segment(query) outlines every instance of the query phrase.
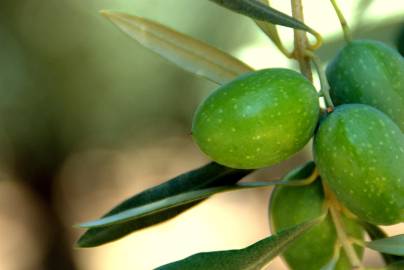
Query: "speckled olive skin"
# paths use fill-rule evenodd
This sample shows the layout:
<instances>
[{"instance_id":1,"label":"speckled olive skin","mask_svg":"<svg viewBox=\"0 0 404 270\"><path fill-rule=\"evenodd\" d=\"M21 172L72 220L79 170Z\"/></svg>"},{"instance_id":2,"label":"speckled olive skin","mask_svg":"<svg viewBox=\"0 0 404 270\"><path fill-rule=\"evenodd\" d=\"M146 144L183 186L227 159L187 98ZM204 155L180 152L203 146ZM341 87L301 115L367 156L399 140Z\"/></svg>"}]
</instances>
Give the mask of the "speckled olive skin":
<instances>
[{"instance_id":1,"label":"speckled olive skin","mask_svg":"<svg viewBox=\"0 0 404 270\"><path fill-rule=\"evenodd\" d=\"M371 106L360 104L348 104L337 107L321 124L315 137L314 148L315 160L321 176L325 179L340 201L349 209L360 218L374 224L381 224L386 225L404 222L404 135L396 124L385 114Z\"/></svg>"},{"instance_id":2,"label":"speckled olive skin","mask_svg":"<svg viewBox=\"0 0 404 270\"><path fill-rule=\"evenodd\" d=\"M313 135L319 116L319 103L317 93L312 84L300 74L294 71L286 69L265 69L244 75L214 91L199 107L194 116L192 128L192 136L201 149L205 153L212 159L220 164L235 168L247 169L260 168L272 165L288 158L302 148Z\"/></svg>"},{"instance_id":3,"label":"speckled olive skin","mask_svg":"<svg viewBox=\"0 0 404 270\"><path fill-rule=\"evenodd\" d=\"M404 131L404 58L396 51L380 42L368 40L358 40L351 42L345 46L327 68L326 73L331 88L330 92L333 100L336 104L355 103L367 104L377 108L388 115L398 124L402 131Z\"/></svg>"},{"instance_id":4,"label":"speckled olive skin","mask_svg":"<svg viewBox=\"0 0 404 270\"><path fill-rule=\"evenodd\" d=\"M279 186L275 188L271 196L270 209L269 213L270 217L271 229L273 233L291 226L299 224L309 219L317 217L322 213L325 203L321 180L317 179L315 182L307 186L294 187L290 186ZM319 270L329 262L333 256L334 250L337 243L337 236L335 227L329 214L324 221L311 229L306 233L292 243L282 256L289 266L291 270ZM364 235L364 230L358 223L341 214L343 224L344 228L348 235L357 239L363 239ZM309 167L313 168L314 164L312 162L288 175L286 179L296 179L308 177L310 173ZM345 253L341 247L341 254L336 266L335 270L350 270L351 266ZM356 247L360 258L363 254L363 248Z\"/></svg>"}]
</instances>

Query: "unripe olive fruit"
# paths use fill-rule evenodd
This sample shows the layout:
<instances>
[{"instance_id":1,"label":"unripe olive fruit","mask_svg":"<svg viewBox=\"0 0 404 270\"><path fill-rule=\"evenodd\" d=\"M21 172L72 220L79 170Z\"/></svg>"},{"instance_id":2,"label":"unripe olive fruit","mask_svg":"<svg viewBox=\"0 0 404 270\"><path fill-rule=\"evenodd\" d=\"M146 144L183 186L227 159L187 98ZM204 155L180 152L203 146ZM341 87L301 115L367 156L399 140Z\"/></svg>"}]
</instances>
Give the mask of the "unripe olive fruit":
<instances>
[{"instance_id":1,"label":"unripe olive fruit","mask_svg":"<svg viewBox=\"0 0 404 270\"><path fill-rule=\"evenodd\" d=\"M349 43L343 48L327 68L327 77L331 88L330 93L335 104L356 103L361 103L370 105L377 108L390 116L404 132L404 59L398 52L391 48L380 42L368 40L357 40Z\"/></svg>"},{"instance_id":2,"label":"unripe olive fruit","mask_svg":"<svg viewBox=\"0 0 404 270\"><path fill-rule=\"evenodd\" d=\"M304 186L279 186L275 188L271 196L270 207L269 213L272 233L275 233L279 231L317 217L324 213L325 201L321 180L318 179L310 185ZM289 245L288 249L281 255L291 270L321 270L333 257L335 248L338 243L336 230L330 215L329 215L320 224L316 225ZM355 221L346 217L343 213L340 212L343 228L349 236L358 239L363 239L364 231L362 227ZM285 179L299 179L308 177L314 168L314 163L312 162L287 175ZM348 259L342 248L340 246L340 257L335 268L337 270L349 270L352 268ZM358 257L361 257L363 253L363 248L357 248Z\"/></svg>"},{"instance_id":3,"label":"unripe olive fruit","mask_svg":"<svg viewBox=\"0 0 404 270\"><path fill-rule=\"evenodd\" d=\"M313 135L319 116L319 104L316 90L310 82L300 74L292 70L280 69L266 69L246 74L223 86L214 91L199 107L194 116L192 127L192 134L194 139L204 153L220 164L235 168L247 169L258 168L272 165L288 158L302 148Z\"/></svg>"},{"instance_id":4,"label":"unripe olive fruit","mask_svg":"<svg viewBox=\"0 0 404 270\"><path fill-rule=\"evenodd\" d=\"M360 218L374 224L394 224L404 221L404 135L396 124L385 114L371 106L360 104L348 104L337 107L321 124L315 137L314 148L315 160L320 174L340 201L349 209Z\"/></svg>"}]
</instances>

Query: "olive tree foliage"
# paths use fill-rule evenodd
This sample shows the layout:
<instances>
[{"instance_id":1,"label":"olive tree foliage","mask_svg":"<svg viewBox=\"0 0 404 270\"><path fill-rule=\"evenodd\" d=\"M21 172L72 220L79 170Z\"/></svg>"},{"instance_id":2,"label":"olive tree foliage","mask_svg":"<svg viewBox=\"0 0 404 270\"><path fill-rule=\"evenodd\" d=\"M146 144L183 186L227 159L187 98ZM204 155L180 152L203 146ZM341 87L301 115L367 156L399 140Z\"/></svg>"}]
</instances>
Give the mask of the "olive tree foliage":
<instances>
[{"instance_id":1,"label":"olive tree foliage","mask_svg":"<svg viewBox=\"0 0 404 270\"><path fill-rule=\"evenodd\" d=\"M100 12L122 31L147 48L184 69L220 85L196 108L191 129L194 141L212 161L204 166L182 174L125 200L100 218L79 224L86 231L77 242L78 247L94 247L113 241L144 228L169 220L218 193L246 189L276 187L270 198L268 214L272 235L242 249L199 253L156 269L261 269L265 267L278 255L283 257L290 269L375 269L363 263L363 252L366 247L381 252L386 263L385 269L403 269L404 235L387 236L378 226L396 224L404 221L404 137L402 131L404 115L404 60L397 51L380 42L369 40L355 40L335 0L330 1L339 19L346 44L340 52L335 52L326 72L316 51L323 45L322 35L304 23L301 1L291 0L292 15L288 15L271 7L267 1L249 0L211 0L212 3L252 19L273 42L283 55L299 62L300 72L280 67L256 70L227 53L151 20L123 13L107 11ZM268 167L286 160L304 147L311 138L314 142L313 149L314 159L294 169L281 179L262 182L238 182L254 170ZM278 25L294 29L295 42L294 51L287 51L277 30ZM313 87L312 72L317 72L321 89ZM365 232L371 237L372 241L364 241ZM315 38L308 42L307 34ZM326 106L319 106L321 98Z\"/></svg>"}]
</instances>

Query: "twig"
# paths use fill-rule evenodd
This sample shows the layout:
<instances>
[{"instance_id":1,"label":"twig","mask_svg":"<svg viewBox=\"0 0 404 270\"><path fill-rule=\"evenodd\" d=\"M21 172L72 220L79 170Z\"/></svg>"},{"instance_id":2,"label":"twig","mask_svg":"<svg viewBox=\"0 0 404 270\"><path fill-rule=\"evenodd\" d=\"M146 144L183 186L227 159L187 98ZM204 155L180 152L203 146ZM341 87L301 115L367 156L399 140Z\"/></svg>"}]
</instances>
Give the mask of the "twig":
<instances>
[{"instance_id":1,"label":"twig","mask_svg":"<svg viewBox=\"0 0 404 270\"><path fill-rule=\"evenodd\" d=\"M327 112L332 112L334 109L334 105L331 98L330 94L329 87L324 70L321 69L320 58L314 53L310 51L306 51L306 56L310 57L318 74L320 83L321 91L320 89L320 94L324 97L327 108Z\"/></svg>"},{"instance_id":2,"label":"twig","mask_svg":"<svg viewBox=\"0 0 404 270\"><path fill-rule=\"evenodd\" d=\"M352 39L351 33L348 25L336 1L337 0L330 0L332 4L340 22L344 35L344 40L345 38L346 42L350 42Z\"/></svg>"},{"instance_id":3,"label":"twig","mask_svg":"<svg viewBox=\"0 0 404 270\"><path fill-rule=\"evenodd\" d=\"M310 62L310 58L304 53L309 49L308 40L305 32L300 30L294 29L294 46L295 46L293 54L295 59L299 62L299 66L302 73L305 77L312 81L312 74ZM303 13L302 0L291 0L292 12L293 17L303 22L304 20Z\"/></svg>"},{"instance_id":4,"label":"twig","mask_svg":"<svg viewBox=\"0 0 404 270\"><path fill-rule=\"evenodd\" d=\"M352 266L352 269L359 270L363 270L364 267L355 250L353 247L351 240L346 233L343 226L340 214L338 210L338 203L334 196L325 184L323 184L325 192L326 198L329 202L329 210L336 230L338 239L342 246Z\"/></svg>"}]
</instances>

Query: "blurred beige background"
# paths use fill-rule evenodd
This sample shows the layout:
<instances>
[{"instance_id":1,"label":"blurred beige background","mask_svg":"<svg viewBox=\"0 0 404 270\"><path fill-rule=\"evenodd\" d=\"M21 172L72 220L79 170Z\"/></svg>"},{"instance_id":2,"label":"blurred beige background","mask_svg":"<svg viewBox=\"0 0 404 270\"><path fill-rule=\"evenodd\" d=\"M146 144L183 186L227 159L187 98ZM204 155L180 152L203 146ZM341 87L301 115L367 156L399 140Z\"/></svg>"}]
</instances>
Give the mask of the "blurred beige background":
<instances>
[{"instance_id":1,"label":"blurred beige background","mask_svg":"<svg viewBox=\"0 0 404 270\"><path fill-rule=\"evenodd\" d=\"M0 234L0 270L65 269L96 270L123 269L150 269L201 251L242 248L268 235L267 205L270 190L242 191L218 195L166 223L137 232L116 242L92 249L73 249L74 242L82 231L72 228L73 224L95 218L125 198L207 162L188 135L193 112L198 104L216 85L179 69L145 49L120 32L97 12L102 9L122 11L150 18L205 41L240 58L255 68L274 67L287 67L296 68L295 63L285 59L249 19L229 12L207 1L173 0L121 0L117 1L95 0L1 0L0 5ZM379 39L393 46L403 24L404 2L399 0L349 1L340 0L341 7L357 36ZM306 22L325 36L325 45L318 51L324 61L328 61L343 44L338 21L328 1L305 0ZM310 145L288 162L255 173L248 179L267 180L282 176L286 171L310 158ZM292 35L290 29L280 28L287 47L292 48ZM290 12L288 1L272 0L274 6L286 12ZM379 256L369 252L366 256L368 263L376 266L381 264ZM390 234L404 233L403 224L385 228ZM279 258L270 265L270 269L285 269Z\"/></svg>"}]
</instances>

